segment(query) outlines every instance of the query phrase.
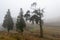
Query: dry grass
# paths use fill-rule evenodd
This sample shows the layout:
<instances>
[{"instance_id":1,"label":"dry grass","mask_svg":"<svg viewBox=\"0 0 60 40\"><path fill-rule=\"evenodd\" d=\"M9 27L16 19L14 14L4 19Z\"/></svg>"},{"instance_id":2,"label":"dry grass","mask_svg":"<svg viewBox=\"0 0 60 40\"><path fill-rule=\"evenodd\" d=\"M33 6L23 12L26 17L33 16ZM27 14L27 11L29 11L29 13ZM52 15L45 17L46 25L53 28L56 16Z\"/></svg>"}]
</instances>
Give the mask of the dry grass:
<instances>
[{"instance_id":1,"label":"dry grass","mask_svg":"<svg viewBox=\"0 0 60 40\"><path fill-rule=\"evenodd\" d=\"M45 27L44 25L43 29L44 37L43 38L39 38L39 29L40 28L36 27L33 29L30 30L32 31L26 30L23 32L23 36L22 34L15 31L9 32L10 33L3 31L2 33L0 30L0 40L60 40L60 28L59 30L60 26L59 28L55 27L46 27L48 26ZM31 24L31 26L32 26L32 25ZM35 25L34 24L34 26L35 26ZM36 28L37 28L37 29L36 30Z\"/></svg>"}]
</instances>

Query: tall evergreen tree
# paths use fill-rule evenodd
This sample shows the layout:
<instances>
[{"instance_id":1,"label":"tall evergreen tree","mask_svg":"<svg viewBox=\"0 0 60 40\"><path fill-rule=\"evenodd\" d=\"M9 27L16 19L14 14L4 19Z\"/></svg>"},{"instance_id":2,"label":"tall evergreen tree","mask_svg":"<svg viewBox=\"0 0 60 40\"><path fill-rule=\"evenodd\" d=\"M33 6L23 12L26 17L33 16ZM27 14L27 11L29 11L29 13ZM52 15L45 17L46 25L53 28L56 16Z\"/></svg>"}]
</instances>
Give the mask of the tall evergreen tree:
<instances>
[{"instance_id":1,"label":"tall evergreen tree","mask_svg":"<svg viewBox=\"0 0 60 40\"><path fill-rule=\"evenodd\" d=\"M19 31L23 32L26 25L26 24L23 18L23 11L21 7L19 15L17 18L17 21L16 26L17 30L21 30Z\"/></svg>"},{"instance_id":2,"label":"tall evergreen tree","mask_svg":"<svg viewBox=\"0 0 60 40\"><path fill-rule=\"evenodd\" d=\"M3 27L7 29L9 33L9 30L12 30L13 28L13 24L14 26L13 20L10 13L10 9L8 9L7 13L4 18L3 25Z\"/></svg>"}]
</instances>

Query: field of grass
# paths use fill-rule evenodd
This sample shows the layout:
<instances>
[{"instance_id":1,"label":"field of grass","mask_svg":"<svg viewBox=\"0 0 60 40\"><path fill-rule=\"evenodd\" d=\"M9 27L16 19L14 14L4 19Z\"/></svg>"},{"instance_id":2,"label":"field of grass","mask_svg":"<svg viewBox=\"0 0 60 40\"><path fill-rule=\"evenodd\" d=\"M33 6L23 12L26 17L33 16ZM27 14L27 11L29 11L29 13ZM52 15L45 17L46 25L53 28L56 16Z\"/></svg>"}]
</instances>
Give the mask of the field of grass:
<instances>
[{"instance_id":1,"label":"field of grass","mask_svg":"<svg viewBox=\"0 0 60 40\"><path fill-rule=\"evenodd\" d=\"M31 29L29 26L30 30L26 29L28 30L24 30L23 35L22 34L15 31L13 31L9 32L9 33L4 31L0 31L0 40L60 40L60 27L53 27L47 26L43 26L43 30L44 36L43 38L39 38L39 33L40 35L39 30L39 29L38 25L31 25L32 27Z\"/></svg>"},{"instance_id":2,"label":"field of grass","mask_svg":"<svg viewBox=\"0 0 60 40\"><path fill-rule=\"evenodd\" d=\"M60 40L60 27L55 27L51 26L53 27L47 26L43 28L44 32L44 35L50 38L51 39L56 40Z\"/></svg>"}]
</instances>

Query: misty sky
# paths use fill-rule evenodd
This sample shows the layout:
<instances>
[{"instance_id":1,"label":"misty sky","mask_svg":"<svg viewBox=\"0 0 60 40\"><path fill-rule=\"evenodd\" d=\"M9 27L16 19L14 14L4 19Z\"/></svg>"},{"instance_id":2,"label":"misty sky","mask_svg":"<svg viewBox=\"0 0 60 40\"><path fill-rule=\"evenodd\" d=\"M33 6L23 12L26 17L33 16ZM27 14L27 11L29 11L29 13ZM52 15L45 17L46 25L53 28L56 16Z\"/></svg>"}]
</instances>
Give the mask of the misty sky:
<instances>
[{"instance_id":1,"label":"misty sky","mask_svg":"<svg viewBox=\"0 0 60 40\"><path fill-rule=\"evenodd\" d=\"M0 0L0 23L2 23L5 15L7 11L7 9L10 9L11 13L11 16L14 18L18 16L20 9L21 8L23 8L24 13L29 9L31 8L31 4L34 2L37 2L37 7L38 7L42 8L40 9L45 8L44 11L45 11L44 16L44 20L46 20L54 18L60 17L60 0Z\"/></svg>"}]
</instances>

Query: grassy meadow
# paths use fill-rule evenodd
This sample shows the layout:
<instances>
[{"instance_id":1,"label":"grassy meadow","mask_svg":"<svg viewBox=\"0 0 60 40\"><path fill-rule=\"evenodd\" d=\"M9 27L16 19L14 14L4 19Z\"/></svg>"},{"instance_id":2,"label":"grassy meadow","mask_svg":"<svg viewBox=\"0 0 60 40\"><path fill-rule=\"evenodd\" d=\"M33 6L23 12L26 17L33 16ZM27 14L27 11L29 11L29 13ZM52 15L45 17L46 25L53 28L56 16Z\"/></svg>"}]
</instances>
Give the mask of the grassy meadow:
<instances>
[{"instance_id":1,"label":"grassy meadow","mask_svg":"<svg viewBox=\"0 0 60 40\"><path fill-rule=\"evenodd\" d=\"M40 35L39 31L40 33L39 29L39 25L35 25L29 24L31 25L28 24L26 29L24 31L22 36L22 34L17 32L18 31L13 30L15 31L10 31L9 33L4 31L0 31L0 40L60 40L60 27L56 27L50 26L52 27L48 26L43 26L43 30L44 36L43 38L39 38L39 33Z\"/></svg>"}]
</instances>

